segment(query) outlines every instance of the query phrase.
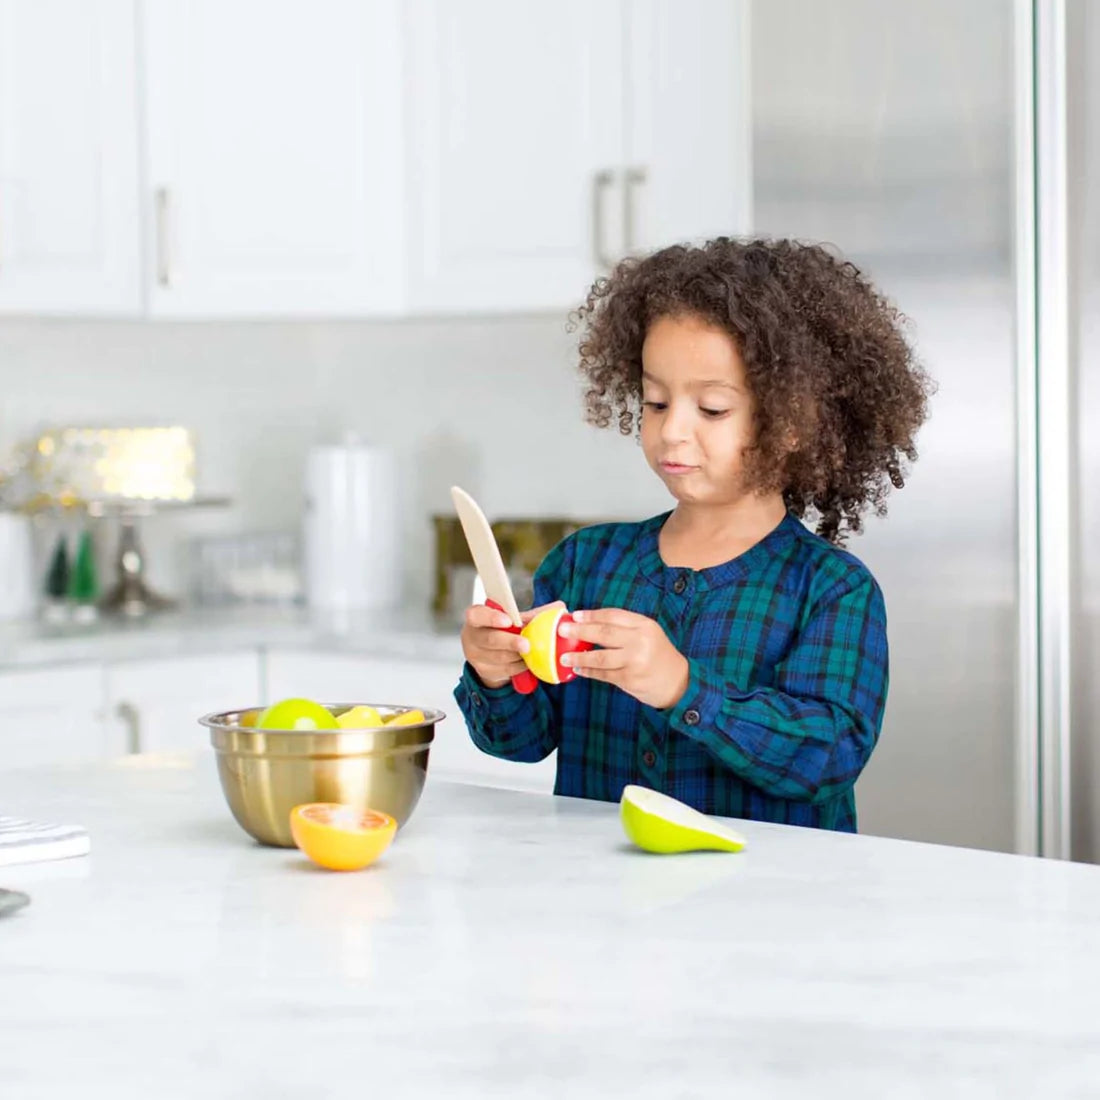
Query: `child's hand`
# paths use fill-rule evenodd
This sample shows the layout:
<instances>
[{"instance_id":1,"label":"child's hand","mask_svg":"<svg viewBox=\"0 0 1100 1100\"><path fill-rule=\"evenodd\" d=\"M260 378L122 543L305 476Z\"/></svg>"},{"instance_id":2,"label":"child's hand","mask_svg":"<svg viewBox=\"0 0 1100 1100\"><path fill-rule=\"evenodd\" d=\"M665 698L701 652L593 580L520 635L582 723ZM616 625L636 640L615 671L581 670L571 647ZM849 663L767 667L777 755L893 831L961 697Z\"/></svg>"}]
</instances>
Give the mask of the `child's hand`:
<instances>
[{"instance_id":1,"label":"child's hand","mask_svg":"<svg viewBox=\"0 0 1100 1100\"><path fill-rule=\"evenodd\" d=\"M507 632L512 620L504 613L482 604L476 604L467 608L461 636L462 647L466 659L484 686L494 688L508 684L513 676L524 671L526 666L520 655L529 649L529 643L519 635ZM521 613L524 624L547 607L565 606L560 601Z\"/></svg>"},{"instance_id":2,"label":"child's hand","mask_svg":"<svg viewBox=\"0 0 1100 1100\"><path fill-rule=\"evenodd\" d=\"M562 636L586 640L603 648L597 650L565 654L561 658L563 664L574 669L579 676L611 683L632 695L644 704L663 709L674 706L682 697L689 680L688 663L655 620L620 608L573 612L574 624L564 624L559 628Z\"/></svg>"}]
</instances>

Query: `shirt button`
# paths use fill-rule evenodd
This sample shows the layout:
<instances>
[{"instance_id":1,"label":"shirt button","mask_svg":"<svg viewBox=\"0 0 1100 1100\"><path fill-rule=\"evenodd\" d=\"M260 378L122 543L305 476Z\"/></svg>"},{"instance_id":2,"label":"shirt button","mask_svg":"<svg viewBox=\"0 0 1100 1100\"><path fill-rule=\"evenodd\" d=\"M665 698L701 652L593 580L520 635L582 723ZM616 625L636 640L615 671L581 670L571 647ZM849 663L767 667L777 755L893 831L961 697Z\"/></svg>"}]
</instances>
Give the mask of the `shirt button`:
<instances>
[{"instance_id":1,"label":"shirt button","mask_svg":"<svg viewBox=\"0 0 1100 1100\"><path fill-rule=\"evenodd\" d=\"M475 709L480 708L483 704L482 698L479 694L475 693L472 696L472 703Z\"/></svg>"},{"instance_id":2,"label":"shirt button","mask_svg":"<svg viewBox=\"0 0 1100 1100\"><path fill-rule=\"evenodd\" d=\"M696 726L700 721L701 716L698 710L693 708L687 710L684 715L684 721L687 725Z\"/></svg>"},{"instance_id":3,"label":"shirt button","mask_svg":"<svg viewBox=\"0 0 1100 1100\"><path fill-rule=\"evenodd\" d=\"M678 595L683 593L687 586L687 580L681 573L676 579L673 584L673 591Z\"/></svg>"},{"instance_id":4,"label":"shirt button","mask_svg":"<svg viewBox=\"0 0 1100 1100\"><path fill-rule=\"evenodd\" d=\"M643 753L642 760L644 765L648 768L653 767L656 762L656 754L651 750L647 750Z\"/></svg>"}]
</instances>

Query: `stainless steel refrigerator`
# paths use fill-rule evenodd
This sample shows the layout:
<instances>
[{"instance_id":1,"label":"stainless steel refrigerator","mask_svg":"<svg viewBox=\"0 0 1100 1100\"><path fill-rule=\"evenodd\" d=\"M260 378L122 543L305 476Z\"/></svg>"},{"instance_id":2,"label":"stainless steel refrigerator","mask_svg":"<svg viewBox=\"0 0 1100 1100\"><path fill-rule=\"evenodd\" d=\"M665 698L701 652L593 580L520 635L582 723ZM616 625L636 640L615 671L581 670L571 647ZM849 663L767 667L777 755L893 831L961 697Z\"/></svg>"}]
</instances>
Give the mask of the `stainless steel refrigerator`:
<instances>
[{"instance_id":1,"label":"stainless steel refrigerator","mask_svg":"<svg viewBox=\"0 0 1100 1100\"><path fill-rule=\"evenodd\" d=\"M882 740L856 790L862 832L1100 861L1100 503L1090 486L1100 479L1100 1L1088 0L765 0L750 7L754 230L833 242L870 274L910 319L912 336L938 388L908 484L850 546L876 573L887 596L893 678Z\"/></svg>"}]
</instances>

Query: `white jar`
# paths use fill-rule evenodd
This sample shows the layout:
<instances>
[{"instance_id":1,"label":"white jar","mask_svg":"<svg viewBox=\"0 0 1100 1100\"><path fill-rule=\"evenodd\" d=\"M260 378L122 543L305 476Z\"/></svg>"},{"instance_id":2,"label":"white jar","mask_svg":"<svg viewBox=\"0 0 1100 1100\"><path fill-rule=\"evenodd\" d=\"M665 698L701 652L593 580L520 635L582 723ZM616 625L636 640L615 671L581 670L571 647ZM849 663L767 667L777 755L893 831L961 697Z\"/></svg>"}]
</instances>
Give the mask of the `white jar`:
<instances>
[{"instance_id":1,"label":"white jar","mask_svg":"<svg viewBox=\"0 0 1100 1100\"><path fill-rule=\"evenodd\" d=\"M314 446L308 454L306 473L306 508L304 520L304 552L307 598L311 607L336 611L394 607L400 596L400 538L395 465L391 452L382 447L351 441L339 444Z\"/></svg>"}]
</instances>

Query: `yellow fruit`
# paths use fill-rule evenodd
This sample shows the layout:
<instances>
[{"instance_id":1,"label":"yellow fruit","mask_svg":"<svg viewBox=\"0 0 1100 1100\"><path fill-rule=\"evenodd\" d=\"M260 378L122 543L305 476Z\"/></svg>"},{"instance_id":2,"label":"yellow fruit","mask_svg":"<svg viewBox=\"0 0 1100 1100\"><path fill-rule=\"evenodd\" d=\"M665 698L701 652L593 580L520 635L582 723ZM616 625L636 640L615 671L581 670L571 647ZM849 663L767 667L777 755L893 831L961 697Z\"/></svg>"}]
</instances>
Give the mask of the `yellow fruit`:
<instances>
[{"instance_id":1,"label":"yellow fruit","mask_svg":"<svg viewBox=\"0 0 1100 1100\"><path fill-rule=\"evenodd\" d=\"M328 709L313 701L299 698L290 698L269 706L259 717L255 726L260 729L285 731L290 730L326 730L338 728L336 719Z\"/></svg>"},{"instance_id":2,"label":"yellow fruit","mask_svg":"<svg viewBox=\"0 0 1100 1100\"><path fill-rule=\"evenodd\" d=\"M668 796L644 787L629 784L623 790L620 802L620 816L625 833L638 847L654 853L667 854L698 850L741 851L745 846L745 839L734 831L687 805Z\"/></svg>"},{"instance_id":3,"label":"yellow fruit","mask_svg":"<svg viewBox=\"0 0 1100 1100\"><path fill-rule=\"evenodd\" d=\"M390 726L394 726L415 725L426 721L426 716L420 709L411 709L402 712L388 719L386 724Z\"/></svg>"},{"instance_id":4,"label":"yellow fruit","mask_svg":"<svg viewBox=\"0 0 1100 1100\"><path fill-rule=\"evenodd\" d=\"M296 845L303 853L320 866L330 870L341 871L358 870L374 862L391 844L397 828L396 820L391 815L335 803L313 803L296 806L290 813L291 832Z\"/></svg>"},{"instance_id":5,"label":"yellow fruit","mask_svg":"<svg viewBox=\"0 0 1100 1100\"><path fill-rule=\"evenodd\" d=\"M337 716L336 720L339 727L345 729L363 729L379 727L384 724L384 719L376 709L368 705L358 705Z\"/></svg>"},{"instance_id":6,"label":"yellow fruit","mask_svg":"<svg viewBox=\"0 0 1100 1100\"><path fill-rule=\"evenodd\" d=\"M559 683L557 662L558 642L558 629L561 618L567 613L563 607L550 607L539 613L524 626L521 634L530 643L530 648L524 659L527 666L538 679L553 684Z\"/></svg>"}]
</instances>

